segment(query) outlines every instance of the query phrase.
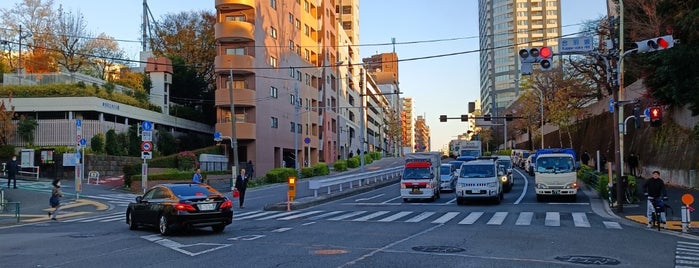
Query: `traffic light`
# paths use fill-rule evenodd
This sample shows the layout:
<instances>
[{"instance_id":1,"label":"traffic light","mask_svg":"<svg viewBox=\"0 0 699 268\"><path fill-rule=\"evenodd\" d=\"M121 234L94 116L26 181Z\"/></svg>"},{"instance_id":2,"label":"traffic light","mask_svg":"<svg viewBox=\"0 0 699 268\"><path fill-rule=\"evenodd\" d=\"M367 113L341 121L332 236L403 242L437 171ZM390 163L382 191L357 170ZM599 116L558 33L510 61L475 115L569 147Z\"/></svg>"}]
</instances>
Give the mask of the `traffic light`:
<instances>
[{"instance_id":1,"label":"traffic light","mask_svg":"<svg viewBox=\"0 0 699 268\"><path fill-rule=\"evenodd\" d=\"M640 108L638 104L635 104L633 110L634 120L634 124L635 128L640 128L641 124L640 115Z\"/></svg>"},{"instance_id":2,"label":"traffic light","mask_svg":"<svg viewBox=\"0 0 699 268\"><path fill-rule=\"evenodd\" d=\"M506 121L513 121L513 115L511 114L506 114L505 117Z\"/></svg>"},{"instance_id":3,"label":"traffic light","mask_svg":"<svg viewBox=\"0 0 699 268\"><path fill-rule=\"evenodd\" d=\"M441 123L442 122L446 122L447 120L447 115L440 115L439 119Z\"/></svg>"},{"instance_id":4,"label":"traffic light","mask_svg":"<svg viewBox=\"0 0 699 268\"><path fill-rule=\"evenodd\" d=\"M539 56L538 61L540 65L542 71L548 71L552 69L553 65L552 59L553 53L551 47L546 46L539 48Z\"/></svg>"},{"instance_id":5,"label":"traffic light","mask_svg":"<svg viewBox=\"0 0 699 268\"><path fill-rule=\"evenodd\" d=\"M491 115L489 114L485 114L487 115L483 115L484 122L485 121L491 121Z\"/></svg>"},{"instance_id":6,"label":"traffic light","mask_svg":"<svg viewBox=\"0 0 699 268\"><path fill-rule=\"evenodd\" d=\"M520 70L522 75L531 75L532 73L532 63L536 63L539 56L539 51L536 47L531 49L521 49L518 54L519 54L521 66Z\"/></svg>"},{"instance_id":7,"label":"traffic light","mask_svg":"<svg viewBox=\"0 0 699 268\"><path fill-rule=\"evenodd\" d=\"M660 106L654 106L650 107L650 116L651 126L654 127L659 127L661 124L662 114L662 110Z\"/></svg>"},{"instance_id":8,"label":"traffic light","mask_svg":"<svg viewBox=\"0 0 699 268\"><path fill-rule=\"evenodd\" d=\"M649 39L636 42L637 48L637 53L643 53L656 51L661 50L668 49L673 47L675 42L671 34L665 36L657 37Z\"/></svg>"},{"instance_id":9,"label":"traffic light","mask_svg":"<svg viewBox=\"0 0 699 268\"><path fill-rule=\"evenodd\" d=\"M468 115L464 114L462 114L460 119L461 119L462 122L464 122L468 121Z\"/></svg>"}]
</instances>

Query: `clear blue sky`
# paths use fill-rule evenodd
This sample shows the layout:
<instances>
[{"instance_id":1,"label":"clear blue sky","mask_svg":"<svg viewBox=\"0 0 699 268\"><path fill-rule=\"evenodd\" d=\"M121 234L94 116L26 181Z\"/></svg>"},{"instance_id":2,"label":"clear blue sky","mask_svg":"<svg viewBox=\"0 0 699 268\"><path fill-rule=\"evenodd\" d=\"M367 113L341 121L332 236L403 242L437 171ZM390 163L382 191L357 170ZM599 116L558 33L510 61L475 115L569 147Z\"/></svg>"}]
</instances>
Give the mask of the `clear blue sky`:
<instances>
[{"instance_id":1,"label":"clear blue sky","mask_svg":"<svg viewBox=\"0 0 699 268\"><path fill-rule=\"evenodd\" d=\"M465 124L454 120L441 124L438 119L439 114L454 116L467 113L467 103L480 98L479 86L478 31L478 0L361 0L360 5L360 44L390 43L392 38L396 38L396 42L405 42L454 38L462 38L454 41L396 45L395 50L401 60L452 53L471 52L454 56L399 62L400 87L404 97L412 97L414 101L414 116L424 115L431 130L432 150L439 150L455 136L465 131ZM96 35L103 32L119 40L133 40L136 42L121 42L120 46L126 50L130 58L138 59L142 4L142 0L110 1L78 0L53 0L56 7L61 3L66 10L79 10L85 17L89 30ZM579 23L606 15L606 0L562 0L562 22L564 34L576 32L580 29ZM159 19L163 14L194 10L214 10L214 0L149 0L148 4L155 18ZM361 57L367 57L373 54L393 51L393 46L361 46ZM21 0L1 0L0 8L9 9Z\"/></svg>"}]
</instances>

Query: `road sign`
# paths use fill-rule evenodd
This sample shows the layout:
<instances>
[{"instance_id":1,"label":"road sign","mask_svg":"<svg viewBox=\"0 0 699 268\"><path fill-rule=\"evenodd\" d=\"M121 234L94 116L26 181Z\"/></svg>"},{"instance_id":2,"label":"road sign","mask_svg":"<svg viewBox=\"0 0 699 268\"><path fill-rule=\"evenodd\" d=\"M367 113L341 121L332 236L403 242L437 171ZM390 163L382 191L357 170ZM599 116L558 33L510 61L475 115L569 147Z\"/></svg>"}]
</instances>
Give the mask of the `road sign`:
<instances>
[{"instance_id":1,"label":"road sign","mask_svg":"<svg viewBox=\"0 0 699 268\"><path fill-rule=\"evenodd\" d=\"M222 139L222 134L219 132L215 132L214 135L214 141L221 141Z\"/></svg>"},{"instance_id":2,"label":"road sign","mask_svg":"<svg viewBox=\"0 0 699 268\"><path fill-rule=\"evenodd\" d=\"M141 138L142 136L142 141L147 142L153 141L152 140L152 131L148 131L144 130L142 133Z\"/></svg>"},{"instance_id":3,"label":"road sign","mask_svg":"<svg viewBox=\"0 0 699 268\"><path fill-rule=\"evenodd\" d=\"M86 146L86 140L85 138L81 138L79 141L80 146Z\"/></svg>"},{"instance_id":4,"label":"road sign","mask_svg":"<svg viewBox=\"0 0 699 268\"><path fill-rule=\"evenodd\" d=\"M609 102L609 111L610 113L614 113L614 107L615 101L614 99L610 99Z\"/></svg>"},{"instance_id":5,"label":"road sign","mask_svg":"<svg viewBox=\"0 0 699 268\"><path fill-rule=\"evenodd\" d=\"M311 140L309 137L307 137L304 139L304 143L306 144L310 144Z\"/></svg>"},{"instance_id":6,"label":"road sign","mask_svg":"<svg viewBox=\"0 0 699 268\"><path fill-rule=\"evenodd\" d=\"M153 123L148 121L143 121L141 126L143 131L151 131L153 127Z\"/></svg>"},{"instance_id":7,"label":"road sign","mask_svg":"<svg viewBox=\"0 0 699 268\"><path fill-rule=\"evenodd\" d=\"M644 122L648 122L652 121L650 119L650 107L647 107L644 111Z\"/></svg>"},{"instance_id":8,"label":"road sign","mask_svg":"<svg viewBox=\"0 0 699 268\"><path fill-rule=\"evenodd\" d=\"M593 51L593 45L591 37L573 37L569 38L560 38L559 45L559 49L560 53L586 52L590 52Z\"/></svg>"},{"instance_id":9,"label":"road sign","mask_svg":"<svg viewBox=\"0 0 699 268\"><path fill-rule=\"evenodd\" d=\"M142 151L141 154L141 159L152 159L152 152L148 151Z\"/></svg>"},{"instance_id":10,"label":"road sign","mask_svg":"<svg viewBox=\"0 0 699 268\"><path fill-rule=\"evenodd\" d=\"M81 127L81 119L76 119L76 125L77 127Z\"/></svg>"},{"instance_id":11,"label":"road sign","mask_svg":"<svg viewBox=\"0 0 699 268\"><path fill-rule=\"evenodd\" d=\"M153 148L152 142L144 141L143 143L142 141L141 147L142 151L147 152L153 151L152 150L152 146Z\"/></svg>"},{"instance_id":12,"label":"road sign","mask_svg":"<svg viewBox=\"0 0 699 268\"><path fill-rule=\"evenodd\" d=\"M690 194L684 194L681 198L683 204L687 205L687 206L691 205L694 201L694 199L692 195Z\"/></svg>"}]
</instances>

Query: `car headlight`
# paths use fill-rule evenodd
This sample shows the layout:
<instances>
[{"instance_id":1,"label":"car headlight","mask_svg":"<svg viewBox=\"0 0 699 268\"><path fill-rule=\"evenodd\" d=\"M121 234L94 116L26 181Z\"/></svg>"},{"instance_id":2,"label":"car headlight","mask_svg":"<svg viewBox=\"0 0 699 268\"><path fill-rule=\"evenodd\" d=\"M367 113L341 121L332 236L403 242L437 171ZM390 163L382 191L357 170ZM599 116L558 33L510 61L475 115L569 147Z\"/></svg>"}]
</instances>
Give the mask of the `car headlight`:
<instances>
[{"instance_id":1,"label":"car headlight","mask_svg":"<svg viewBox=\"0 0 699 268\"><path fill-rule=\"evenodd\" d=\"M501 180L503 183L508 181L508 180L507 176L503 176L502 178L501 176Z\"/></svg>"},{"instance_id":2,"label":"car headlight","mask_svg":"<svg viewBox=\"0 0 699 268\"><path fill-rule=\"evenodd\" d=\"M572 182L574 183L569 183L565 185L565 188L568 189L577 189L578 187L577 182Z\"/></svg>"},{"instance_id":3,"label":"car headlight","mask_svg":"<svg viewBox=\"0 0 699 268\"><path fill-rule=\"evenodd\" d=\"M491 182L486 185L489 187L497 187L497 184L499 183L495 182Z\"/></svg>"}]
</instances>

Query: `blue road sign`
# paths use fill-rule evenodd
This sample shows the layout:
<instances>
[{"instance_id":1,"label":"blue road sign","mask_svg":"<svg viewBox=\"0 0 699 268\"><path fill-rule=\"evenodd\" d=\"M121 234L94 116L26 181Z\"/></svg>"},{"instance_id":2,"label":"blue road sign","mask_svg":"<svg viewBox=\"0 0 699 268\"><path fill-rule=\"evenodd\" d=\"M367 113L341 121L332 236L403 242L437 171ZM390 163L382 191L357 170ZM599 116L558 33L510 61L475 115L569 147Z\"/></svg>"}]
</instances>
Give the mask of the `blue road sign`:
<instances>
[{"instance_id":1,"label":"blue road sign","mask_svg":"<svg viewBox=\"0 0 699 268\"><path fill-rule=\"evenodd\" d=\"M86 139L85 138L81 138L80 140L80 144L81 146L85 146L86 144Z\"/></svg>"},{"instance_id":2,"label":"blue road sign","mask_svg":"<svg viewBox=\"0 0 699 268\"><path fill-rule=\"evenodd\" d=\"M76 126L80 127L81 125L81 119L76 119Z\"/></svg>"},{"instance_id":3,"label":"blue road sign","mask_svg":"<svg viewBox=\"0 0 699 268\"><path fill-rule=\"evenodd\" d=\"M142 130L147 131L148 131L152 130L153 124L151 122L147 121L143 121L142 124Z\"/></svg>"},{"instance_id":4,"label":"blue road sign","mask_svg":"<svg viewBox=\"0 0 699 268\"><path fill-rule=\"evenodd\" d=\"M614 99L610 99L609 102L609 112L612 113L614 112L614 105L615 101Z\"/></svg>"},{"instance_id":5,"label":"blue road sign","mask_svg":"<svg viewBox=\"0 0 699 268\"><path fill-rule=\"evenodd\" d=\"M650 108L648 107L649 108L645 108L644 111L644 115L646 118L650 118Z\"/></svg>"},{"instance_id":6,"label":"blue road sign","mask_svg":"<svg viewBox=\"0 0 699 268\"><path fill-rule=\"evenodd\" d=\"M220 140L222 135L220 132L215 132L214 135L214 140Z\"/></svg>"},{"instance_id":7,"label":"blue road sign","mask_svg":"<svg viewBox=\"0 0 699 268\"><path fill-rule=\"evenodd\" d=\"M306 144L310 144L310 140L311 141L309 137L307 137L304 139L304 143Z\"/></svg>"}]
</instances>

